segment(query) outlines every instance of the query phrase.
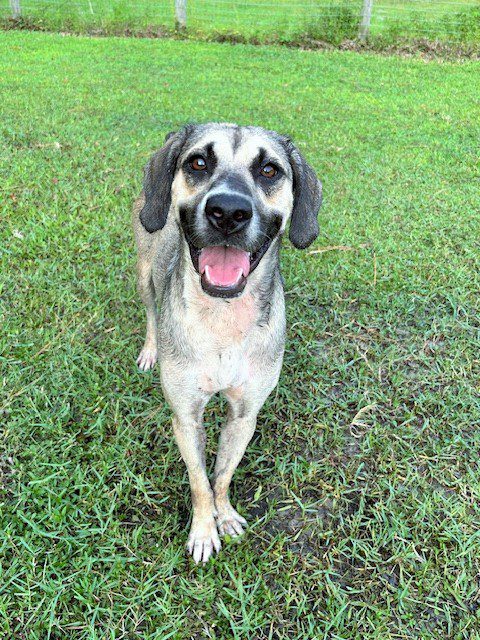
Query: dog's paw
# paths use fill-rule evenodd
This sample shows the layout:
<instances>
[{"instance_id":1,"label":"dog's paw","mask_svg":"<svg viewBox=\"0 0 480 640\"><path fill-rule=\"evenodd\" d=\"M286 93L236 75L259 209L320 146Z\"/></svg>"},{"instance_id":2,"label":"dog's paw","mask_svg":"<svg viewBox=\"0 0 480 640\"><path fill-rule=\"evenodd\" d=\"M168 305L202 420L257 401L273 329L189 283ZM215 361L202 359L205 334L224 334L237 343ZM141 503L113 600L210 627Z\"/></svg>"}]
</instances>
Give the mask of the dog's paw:
<instances>
[{"instance_id":1,"label":"dog's paw","mask_svg":"<svg viewBox=\"0 0 480 640\"><path fill-rule=\"evenodd\" d=\"M223 509L218 510L216 518L217 522L217 525L220 536L229 535L233 537L241 536L244 532L243 527L247 525L246 520L237 513L238 512L229 505Z\"/></svg>"},{"instance_id":2,"label":"dog's paw","mask_svg":"<svg viewBox=\"0 0 480 640\"><path fill-rule=\"evenodd\" d=\"M218 553L221 547L221 544L214 518L212 517L207 520L193 520L187 544L187 548L188 552L193 558L196 563L202 562L206 563L212 554L214 549Z\"/></svg>"},{"instance_id":3,"label":"dog's paw","mask_svg":"<svg viewBox=\"0 0 480 640\"><path fill-rule=\"evenodd\" d=\"M154 368L156 361L157 363L158 352L156 347L150 347L144 346L139 355L136 362L140 370L145 372L150 370Z\"/></svg>"}]
</instances>

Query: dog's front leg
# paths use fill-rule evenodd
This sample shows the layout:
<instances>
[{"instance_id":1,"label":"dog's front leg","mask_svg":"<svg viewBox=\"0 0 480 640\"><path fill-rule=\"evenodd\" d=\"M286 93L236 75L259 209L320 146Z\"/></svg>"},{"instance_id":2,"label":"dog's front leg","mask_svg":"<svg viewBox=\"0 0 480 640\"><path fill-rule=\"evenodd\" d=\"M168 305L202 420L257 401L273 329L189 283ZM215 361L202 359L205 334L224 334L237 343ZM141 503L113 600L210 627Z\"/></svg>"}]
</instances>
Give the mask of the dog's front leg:
<instances>
[{"instance_id":1,"label":"dog's front leg","mask_svg":"<svg viewBox=\"0 0 480 640\"><path fill-rule=\"evenodd\" d=\"M232 536L243 535L243 525L246 525L246 521L231 505L228 495L229 487L234 473L243 456L247 446L254 434L258 409L248 409L245 402L231 397L227 395L230 404L230 408L228 420L221 433L215 467L213 485L217 524L220 535L228 534Z\"/></svg>"},{"instance_id":2,"label":"dog's front leg","mask_svg":"<svg viewBox=\"0 0 480 640\"><path fill-rule=\"evenodd\" d=\"M151 272L151 259L139 258L137 264L137 288L141 298L145 305L146 309L146 335L143 347L137 359L137 364L140 370L147 371L153 368L157 360L158 353L157 346L157 327L158 323L155 293Z\"/></svg>"},{"instance_id":3,"label":"dog's front leg","mask_svg":"<svg viewBox=\"0 0 480 640\"><path fill-rule=\"evenodd\" d=\"M221 546L215 522L215 510L213 493L206 473L205 454L205 442L206 438L202 418L192 414L180 414L176 413L173 420L173 430L182 457L186 465L189 477L193 510L192 524L187 544L187 549L197 563L201 561L206 562L212 554L214 549L218 552Z\"/></svg>"}]
</instances>

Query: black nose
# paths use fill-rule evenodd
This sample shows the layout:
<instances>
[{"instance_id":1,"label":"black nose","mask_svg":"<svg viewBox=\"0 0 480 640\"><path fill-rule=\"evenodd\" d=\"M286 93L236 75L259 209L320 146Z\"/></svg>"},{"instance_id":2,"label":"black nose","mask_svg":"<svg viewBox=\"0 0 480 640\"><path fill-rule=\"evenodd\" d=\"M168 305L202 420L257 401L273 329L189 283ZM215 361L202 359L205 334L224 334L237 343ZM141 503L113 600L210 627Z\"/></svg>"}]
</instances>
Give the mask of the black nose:
<instances>
[{"instance_id":1,"label":"black nose","mask_svg":"<svg viewBox=\"0 0 480 640\"><path fill-rule=\"evenodd\" d=\"M216 194L209 197L206 203L205 208L206 217L211 225L215 228L227 234L238 232L248 224L253 214L251 200L247 197L237 194Z\"/></svg>"}]
</instances>

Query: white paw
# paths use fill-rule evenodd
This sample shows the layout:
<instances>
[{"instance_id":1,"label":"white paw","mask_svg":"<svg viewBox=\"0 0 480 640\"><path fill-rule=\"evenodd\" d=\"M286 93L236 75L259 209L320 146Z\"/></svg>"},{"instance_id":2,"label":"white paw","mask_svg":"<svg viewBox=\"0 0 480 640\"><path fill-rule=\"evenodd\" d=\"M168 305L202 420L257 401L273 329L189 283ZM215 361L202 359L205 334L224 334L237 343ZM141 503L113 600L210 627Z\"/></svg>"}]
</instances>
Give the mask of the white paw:
<instances>
[{"instance_id":1,"label":"white paw","mask_svg":"<svg viewBox=\"0 0 480 640\"><path fill-rule=\"evenodd\" d=\"M158 352L156 347L148 347L144 346L139 355L137 359L137 364L140 370L144 371L148 371L152 369L157 361Z\"/></svg>"},{"instance_id":2,"label":"white paw","mask_svg":"<svg viewBox=\"0 0 480 640\"><path fill-rule=\"evenodd\" d=\"M221 547L221 544L215 521L212 517L206 520L193 520L187 544L187 549L189 553L193 558L196 563L202 562L206 563L212 554L214 549L218 553Z\"/></svg>"},{"instance_id":3,"label":"white paw","mask_svg":"<svg viewBox=\"0 0 480 640\"><path fill-rule=\"evenodd\" d=\"M229 506L224 509L219 510L216 517L217 519L217 525L220 536L229 535L233 537L241 536L244 532L243 526L247 525L246 520L241 516L229 505Z\"/></svg>"}]
</instances>

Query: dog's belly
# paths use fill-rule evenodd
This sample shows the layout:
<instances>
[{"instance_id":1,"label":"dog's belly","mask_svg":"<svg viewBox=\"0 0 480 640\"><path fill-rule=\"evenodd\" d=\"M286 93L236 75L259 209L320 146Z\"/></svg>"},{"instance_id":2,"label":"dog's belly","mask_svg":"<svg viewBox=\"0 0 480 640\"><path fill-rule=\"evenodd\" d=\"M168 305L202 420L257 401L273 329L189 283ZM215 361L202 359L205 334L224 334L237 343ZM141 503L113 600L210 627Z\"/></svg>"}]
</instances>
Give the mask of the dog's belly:
<instances>
[{"instance_id":1,"label":"dog's belly","mask_svg":"<svg viewBox=\"0 0 480 640\"><path fill-rule=\"evenodd\" d=\"M199 386L202 392L210 395L220 391L235 390L239 391L248 380L250 367L248 358L242 345L231 345L209 355L202 363L199 374Z\"/></svg>"}]
</instances>

